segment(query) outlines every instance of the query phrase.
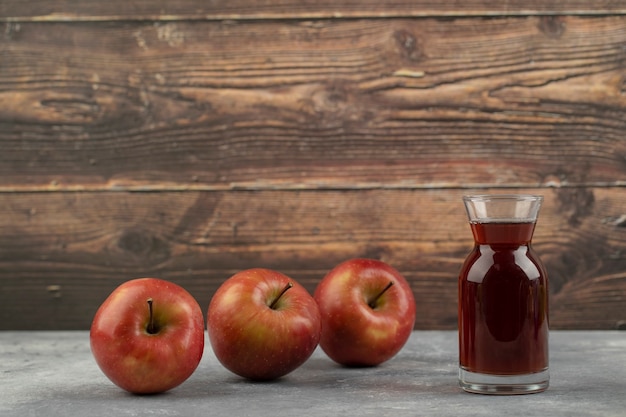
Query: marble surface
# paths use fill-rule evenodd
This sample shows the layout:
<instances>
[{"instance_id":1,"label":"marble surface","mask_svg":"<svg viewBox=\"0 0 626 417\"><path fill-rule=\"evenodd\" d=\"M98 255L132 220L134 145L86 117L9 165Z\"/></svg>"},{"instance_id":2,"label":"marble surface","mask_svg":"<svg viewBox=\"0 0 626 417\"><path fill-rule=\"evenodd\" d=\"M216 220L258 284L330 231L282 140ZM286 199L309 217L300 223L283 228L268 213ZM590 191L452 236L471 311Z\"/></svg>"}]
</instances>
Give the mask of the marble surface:
<instances>
[{"instance_id":1,"label":"marble surface","mask_svg":"<svg viewBox=\"0 0 626 417\"><path fill-rule=\"evenodd\" d=\"M626 331L553 331L550 338L551 386L545 393L517 396L489 396L464 393L457 385L457 334L453 331L415 331L407 344L397 356L379 367L366 369L347 369L334 364L319 348L302 367L279 380L267 383L253 383L235 376L220 365L207 343L201 364L188 381L167 393L153 396L137 396L126 393L112 384L98 368L90 352L88 332L0 332L0 416L64 416L256 416L273 417L305 415L309 417L322 416L566 416L626 416Z\"/></svg>"}]
</instances>

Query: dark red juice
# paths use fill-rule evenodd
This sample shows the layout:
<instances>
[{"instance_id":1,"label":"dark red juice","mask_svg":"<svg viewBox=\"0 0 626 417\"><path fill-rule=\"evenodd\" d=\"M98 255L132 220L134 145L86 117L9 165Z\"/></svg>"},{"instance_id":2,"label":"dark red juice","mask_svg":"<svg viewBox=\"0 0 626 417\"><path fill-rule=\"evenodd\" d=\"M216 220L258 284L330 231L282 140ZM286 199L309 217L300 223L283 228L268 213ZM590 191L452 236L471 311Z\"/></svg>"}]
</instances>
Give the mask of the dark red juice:
<instances>
[{"instance_id":1,"label":"dark red juice","mask_svg":"<svg viewBox=\"0 0 626 417\"><path fill-rule=\"evenodd\" d=\"M471 372L504 375L526 374L543 371L548 367L548 309L547 276L530 245L535 226L534 222L471 223L476 245L464 264L459 277L459 334L460 366Z\"/></svg>"}]
</instances>

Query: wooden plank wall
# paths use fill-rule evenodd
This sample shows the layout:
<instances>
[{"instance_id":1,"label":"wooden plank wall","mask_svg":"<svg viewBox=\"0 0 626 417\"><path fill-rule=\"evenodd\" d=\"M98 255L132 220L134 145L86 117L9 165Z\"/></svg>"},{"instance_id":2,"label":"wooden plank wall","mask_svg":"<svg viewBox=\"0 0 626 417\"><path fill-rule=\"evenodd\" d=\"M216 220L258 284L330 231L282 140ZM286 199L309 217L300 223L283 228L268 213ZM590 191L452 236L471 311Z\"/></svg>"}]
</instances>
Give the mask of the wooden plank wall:
<instances>
[{"instance_id":1,"label":"wooden plank wall","mask_svg":"<svg viewBox=\"0 0 626 417\"><path fill-rule=\"evenodd\" d=\"M473 242L460 199L465 193L530 192L546 196L533 242L548 268L551 287L551 324L554 329L626 329L626 1L534 0L442 2L438 1L267 1L239 0L121 1L3 0L0 4L0 329L87 329L98 305L122 281L141 276L158 276L184 285L205 309L215 289L234 272L251 267L270 267L292 276L311 290L330 268L347 258L365 256L388 261L410 279L418 304L417 329L456 329L457 273Z\"/></svg>"}]
</instances>

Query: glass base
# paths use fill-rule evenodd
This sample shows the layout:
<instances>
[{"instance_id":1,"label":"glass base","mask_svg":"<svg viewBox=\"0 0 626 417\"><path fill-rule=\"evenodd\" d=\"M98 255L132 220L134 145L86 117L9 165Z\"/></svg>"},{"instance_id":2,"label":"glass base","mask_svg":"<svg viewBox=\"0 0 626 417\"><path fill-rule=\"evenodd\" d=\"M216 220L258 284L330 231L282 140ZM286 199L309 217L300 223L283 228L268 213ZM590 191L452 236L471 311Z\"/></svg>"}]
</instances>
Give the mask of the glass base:
<instances>
[{"instance_id":1,"label":"glass base","mask_svg":"<svg viewBox=\"0 0 626 417\"><path fill-rule=\"evenodd\" d=\"M459 383L462 389L468 392L482 394L505 395L528 394L542 392L548 388L549 384L549 369L540 372L518 375L499 375L475 373L459 367Z\"/></svg>"}]
</instances>

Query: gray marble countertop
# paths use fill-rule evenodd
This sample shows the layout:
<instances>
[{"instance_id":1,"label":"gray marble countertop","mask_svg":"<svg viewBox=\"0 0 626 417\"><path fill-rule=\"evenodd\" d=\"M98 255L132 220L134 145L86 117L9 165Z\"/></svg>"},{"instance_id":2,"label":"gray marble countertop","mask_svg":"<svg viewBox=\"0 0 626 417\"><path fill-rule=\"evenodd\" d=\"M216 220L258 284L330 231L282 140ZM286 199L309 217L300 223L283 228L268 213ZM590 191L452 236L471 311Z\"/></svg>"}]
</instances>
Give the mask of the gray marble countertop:
<instances>
[{"instance_id":1,"label":"gray marble countertop","mask_svg":"<svg viewBox=\"0 0 626 417\"><path fill-rule=\"evenodd\" d=\"M544 393L519 396L490 396L471 394L461 391L457 383L457 334L453 331L415 331L402 351L394 358L379 367L366 369L347 369L334 364L320 349L299 369L275 382L253 383L235 376L220 365L207 343L202 361L194 374L183 384L167 393L153 396L137 396L126 393L112 384L98 368L90 352L88 331L0 332L0 417L19 416L223 416L232 417L255 416L273 417L290 416L524 416L626 416L626 331L552 331L550 339L551 387Z\"/></svg>"}]
</instances>

